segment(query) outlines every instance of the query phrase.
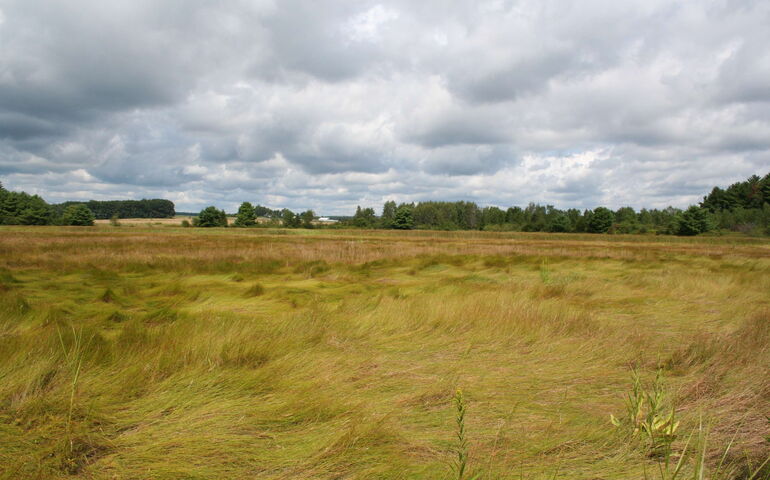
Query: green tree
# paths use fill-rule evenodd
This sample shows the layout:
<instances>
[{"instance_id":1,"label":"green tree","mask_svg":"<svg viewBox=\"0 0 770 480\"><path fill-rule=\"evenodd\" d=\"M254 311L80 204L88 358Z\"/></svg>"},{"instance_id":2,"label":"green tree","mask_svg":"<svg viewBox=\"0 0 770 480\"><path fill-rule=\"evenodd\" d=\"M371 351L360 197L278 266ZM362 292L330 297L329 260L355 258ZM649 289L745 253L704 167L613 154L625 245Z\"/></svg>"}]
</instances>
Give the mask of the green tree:
<instances>
[{"instance_id":1,"label":"green tree","mask_svg":"<svg viewBox=\"0 0 770 480\"><path fill-rule=\"evenodd\" d=\"M256 215L255 210L253 206L250 202L243 202L240 206L234 224L237 227L248 227L256 225Z\"/></svg>"},{"instance_id":2,"label":"green tree","mask_svg":"<svg viewBox=\"0 0 770 480\"><path fill-rule=\"evenodd\" d=\"M46 225L52 223L53 209L40 196L34 195L27 198L24 209L21 211L20 218L22 224L27 225Z\"/></svg>"},{"instance_id":3,"label":"green tree","mask_svg":"<svg viewBox=\"0 0 770 480\"><path fill-rule=\"evenodd\" d=\"M299 228L301 224L301 220L300 216L288 209L284 208L281 212L281 217L284 228Z\"/></svg>"},{"instance_id":4,"label":"green tree","mask_svg":"<svg viewBox=\"0 0 770 480\"><path fill-rule=\"evenodd\" d=\"M280 219L282 211L278 210L273 210L267 207L261 205L257 205L254 209L257 217L267 217L273 219Z\"/></svg>"},{"instance_id":5,"label":"green tree","mask_svg":"<svg viewBox=\"0 0 770 480\"><path fill-rule=\"evenodd\" d=\"M375 224L376 220L376 216L375 212L373 208L362 208L358 206L352 220L354 226L362 228L373 228Z\"/></svg>"},{"instance_id":6,"label":"green tree","mask_svg":"<svg viewBox=\"0 0 770 480\"><path fill-rule=\"evenodd\" d=\"M615 216L614 220L619 223L637 223L637 215L635 211L632 207L622 207L615 212Z\"/></svg>"},{"instance_id":7,"label":"green tree","mask_svg":"<svg viewBox=\"0 0 770 480\"><path fill-rule=\"evenodd\" d=\"M686 236L692 236L712 230L714 227L714 222L708 210L693 205L683 212L677 217L677 229L676 234Z\"/></svg>"},{"instance_id":8,"label":"green tree","mask_svg":"<svg viewBox=\"0 0 770 480\"><path fill-rule=\"evenodd\" d=\"M506 212L499 208L495 206L489 206L483 208L481 212L482 226L485 227L492 225L499 226L505 223L506 217Z\"/></svg>"},{"instance_id":9,"label":"green tree","mask_svg":"<svg viewBox=\"0 0 770 480\"><path fill-rule=\"evenodd\" d=\"M311 209L301 213L299 216L301 220L301 224L302 228L310 229L314 228L313 221L316 217L315 213Z\"/></svg>"},{"instance_id":10,"label":"green tree","mask_svg":"<svg viewBox=\"0 0 770 480\"><path fill-rule=\"evenodd\" d=\"M523 228L524 231L532 232L543 231L546 229L546 215L547 209L539 204L529 203L527 207L525 208L523 213L525 221Z\"/></svg>"},{"instance_id":11,"label":"green tree","mask_svg":"<svg viewBox=\"0 0 770 480\"><path fill-rule=\"evenodd\" d=\"M391 200L384 203L383 208L381 219L381 224L382 228L393 228L393 224L397 207L396 202Z\"/></svg>"},{"instance_id":12,"label":"green tree","mask_svg":"<svg viewBox=\"0 0 770 480\"><path fill-rule=\"evenodd\" d=\"M95 217L89 208L84 204L74 204L68 206L65 210L62 216L62 224L74 226L93 226Z\"/></svg>"},{"instance_id":13,"label":"green tree","mask_svg":"<svg viewBox=\"0 0 770 480\"><path fill-rule=\"evenodd\" d=\"M202 210L199 214L193 221L193 225L197 227L227 227L228 223L227 216L225 212L216 208L215 206L209 206Z\"/></svg>"},{"instance_id":14,"label":"green tree","mask_svg":"<svg viewBox=\"0 0 770 480\"><path fill-rule=\"evenodd\" d=\"M175 215L175 208L173 202L163 199L143 199L141 200L116 200L102 201L90 200L85 204L92 212L96 219L108 219L117 214L121 218L173 218ZM60 214L71 204L81 203L79 202L66 202L56 206Z\"/></svg>"},{"instance_id":15,"label":"green tree","mask_svg":"<svg viewBox=\"0 0 770 480\"><path fill-rule=\"evenodd\" d=\"M506 223L510 224L515 226L515 228L519 229L523 226L525 222L523 210L519 207L511 207L506 210Z\"/></svg>"},{"instance_id":16,"label":"green tree","mask_svg":"<svg viewBox=\"0 0 770 480\"><path fill-rule=\"evenodd\" d=\"M30 195L24 192L16 192L8 191L0 186L0 224L44 225L52 223L54 218L54 209L40 197L36 195Z\"/></svg>"},{"instance_id":17,"label":"green tree","mask_svg":"<svg viewBox=\"0 0 770 480\"><path fill-rule=\"evenodd\" d=\"M393 228L397 229L406 230L414 228L413 206L406 204L401 204L397 209L394 216Z\"/></svg>"},{"instance_id":18,"label":"green tree","mask_svg":"<svg viewBox=\"0 0 770 480\"><path fill-rule=\"evenodd\" d=\"M588 232L593 233L606 233L612 225L614 220L614 215L612 211L604 207L597 207L593 212L587 224Z\"/></svg>"},{"instance_id":19,"label":"green tree","mask_svg":"<svg viewBox=\"0 0 770 480\"><path fill-rule=\"evenodd\" d=\"M550 232L569 232L571 227L569 218L564 214L558 214L553 217L549 222L546 229Z\"/></svg>"}]
</instances>

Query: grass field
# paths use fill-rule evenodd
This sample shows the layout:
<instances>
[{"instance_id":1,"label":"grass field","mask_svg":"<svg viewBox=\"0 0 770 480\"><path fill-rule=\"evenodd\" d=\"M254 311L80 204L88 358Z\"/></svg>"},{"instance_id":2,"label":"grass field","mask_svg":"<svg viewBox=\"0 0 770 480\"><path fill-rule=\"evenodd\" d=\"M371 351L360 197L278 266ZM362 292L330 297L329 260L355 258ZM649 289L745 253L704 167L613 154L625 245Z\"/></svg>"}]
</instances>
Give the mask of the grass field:
<instances>
[{"instance_id":1,"label":"grass field","mask_svg":"<svg viewBox=\"0 0 770 480\"><path fill-rule=\"evenodd\" d=\"M172 218L132 218L118 219L119 226L130 227L134 227L139 226L143 227L164 226L180 226L180 224L184 219L191 223L194 216L184 215L178 215ZM94 221L97 226L104 226L109 225L113 221L109 219L99 219Z\"/></svg>"},{"instance_id":2,"label":"grass field","mask_svg":"<svg viewBox=\"0 0 770 480\"><path fill-rule=\"evenodd\" d=\"M4 227L0 229L0 478L176 479L459 478L452 465L465 454L466 478L642 479L662 477L646 438L613 426L609 415L624 416L633 367L648 386L660 368L663 375L664 411L674 410L680 422L672 450L702 452L712 479L724 453L725 477L744 478L770 454L770 244L763 239L427 232L333 231L147 228L136 225L130 228ZM462 389L464 447L458 440L457 389ZM688 478L693 478L697 458L686 458Z\"/></svg>"}]
</instances>

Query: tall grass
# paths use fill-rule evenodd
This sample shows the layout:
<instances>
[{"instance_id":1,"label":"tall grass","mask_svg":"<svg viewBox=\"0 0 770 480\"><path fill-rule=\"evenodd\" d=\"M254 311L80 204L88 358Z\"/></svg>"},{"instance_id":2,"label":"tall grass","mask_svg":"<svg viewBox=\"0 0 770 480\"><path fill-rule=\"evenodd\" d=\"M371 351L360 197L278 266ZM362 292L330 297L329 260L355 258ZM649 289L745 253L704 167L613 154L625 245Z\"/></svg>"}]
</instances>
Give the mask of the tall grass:
<instances>
[{"instance_id":1,"label":"tall grass","mask_svg":"<svg viewBox=\"0 0 770 480\"><path fill-rule=\"evenodd\" d=\"M747 478L761 469L769 451L770 345L770 253L765 243L735 241L540 235L324 232L234 231L205 232L170 228L145 229L124 224L120 229L2 228L0 243L0 478L447 478L447 450L451 450L456 478L641 478L672 474L684 456L678 478ZM608 415L623 412L630 365L639 373L641 415L628 415L648 424L655 440L630 441L610 425ZM673 408L678 426L670 444L669 467L658 468L665 456L653 454ZM709 421L708 435L698 430L702 413ZM472 403L456 392L457 384L472 394ZM660 369L667 380L655 388L655 376Z\"/></svg>"}]
</instances>

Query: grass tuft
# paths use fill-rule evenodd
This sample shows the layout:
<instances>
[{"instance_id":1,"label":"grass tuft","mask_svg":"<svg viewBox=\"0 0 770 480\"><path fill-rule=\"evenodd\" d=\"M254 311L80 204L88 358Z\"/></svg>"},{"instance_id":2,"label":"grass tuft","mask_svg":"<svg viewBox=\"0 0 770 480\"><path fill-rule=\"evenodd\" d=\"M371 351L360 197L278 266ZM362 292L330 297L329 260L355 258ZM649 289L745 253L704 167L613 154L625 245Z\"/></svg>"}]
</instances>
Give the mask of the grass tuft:
<instances>
[{"instance_id":1,"label":"grass tuft","mask_svg":"<svg viewBox=\"0 0 770 480\"><path fill-rule=\"evenodd\" d=\"M251 297L260 296L264 294L265 290L264 286L258 283L254 283L245 291L244 296L247 297Z\"/></svg>"},{"instance_id":2,"label":"grass tuft","mask_svg":"<svg viewBox=\"0 0 770 480\"><path fill-rule=\"evenodd\" d=\"M112 289L108 287L100 296L99 299L101 302L108 303L113 303L117 302L117 298L116 295Z\"/></svg>"}]
</instances>

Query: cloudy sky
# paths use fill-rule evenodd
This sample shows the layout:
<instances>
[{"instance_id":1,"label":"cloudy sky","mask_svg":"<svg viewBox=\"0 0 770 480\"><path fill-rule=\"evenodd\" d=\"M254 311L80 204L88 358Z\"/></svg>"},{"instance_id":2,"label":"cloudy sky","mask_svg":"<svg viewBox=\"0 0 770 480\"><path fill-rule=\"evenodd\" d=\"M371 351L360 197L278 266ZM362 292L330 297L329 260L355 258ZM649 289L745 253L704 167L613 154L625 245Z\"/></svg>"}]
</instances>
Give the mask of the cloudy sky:
<instances>
[{"instance_id":1,"label":"cloudy sky","mask_svg":"<svg viewBox=\"0 0 770 480\"><path fill-rule=\"evenodd\" d=\"M529 200L563 207L682 206L698 201L711 187L770 172L770 1L553 1L275 0L208 1L198 0L0 0L0 179L7 188L37 193L50 201L159 197L172 199L180 210L194 210L212 204L233 212L242 201L328 214L350 214L357 204L379 208L383 201L473 200L482 205L525 205Z\"/></svg>"}]
</instances>

